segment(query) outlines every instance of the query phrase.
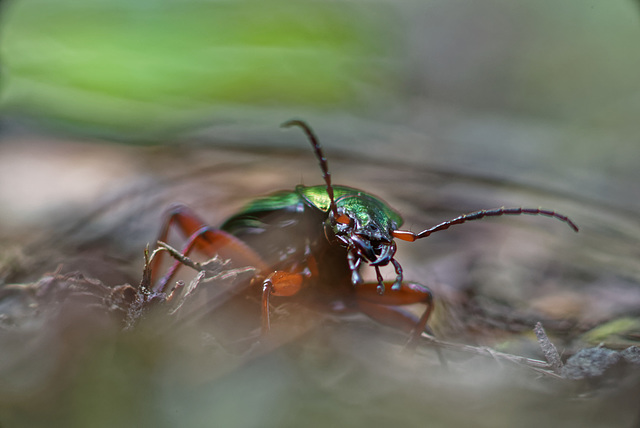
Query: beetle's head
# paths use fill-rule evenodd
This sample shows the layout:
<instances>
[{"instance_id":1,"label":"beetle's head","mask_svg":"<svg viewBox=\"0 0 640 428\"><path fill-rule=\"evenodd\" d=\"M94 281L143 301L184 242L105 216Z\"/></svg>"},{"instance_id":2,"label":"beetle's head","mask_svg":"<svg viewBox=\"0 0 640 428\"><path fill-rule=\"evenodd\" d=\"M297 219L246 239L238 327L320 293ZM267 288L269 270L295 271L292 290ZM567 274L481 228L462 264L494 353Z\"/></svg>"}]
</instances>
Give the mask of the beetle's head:
<instances>
[{"instance_id":1,"label":"beetle's head","mask_svg":"<svg viewBox=\"0 0 640 428\"><path fill-rule=\"evenodd\" d=\"M325 233L330 242L335 240L347 249L348 262L352 277L352 283L357 284L363 282L359 272L360 263L364 261L375 267L378 281L378 291L383 294L385 286L379 267L390 263L394 266L397 276L392 288L400 289L403 277L401 265L394 258L396 247L393 237L393 233L402 223L401 217L381 200L359 191L350 191L340 196L335 195L326 159L315 134L305 122L296 119L285 122L282 126L286 127L295 126L300 126L307 135L317 157L326 185L326 193L321 199L328 198L329 202L327 209L328 215L325 225Z\"/></svg>"},{"instance_id":2,"label":"beetle's head","mask_svg":"<svg viewBox=\"0 0 640 428\"><path fill-rule=\"evenodd\" d=\"M391 262L396 251L396 246L391 232L397 229L399 216L381 201L375 197L359 192L357 194L341 197L336 200L336 212L330 211L329 216L325 224L325 229L327 236L336 240L350 252L355 259L363 260L373 266L384 266Z\"/></svg>"}]
</instances>

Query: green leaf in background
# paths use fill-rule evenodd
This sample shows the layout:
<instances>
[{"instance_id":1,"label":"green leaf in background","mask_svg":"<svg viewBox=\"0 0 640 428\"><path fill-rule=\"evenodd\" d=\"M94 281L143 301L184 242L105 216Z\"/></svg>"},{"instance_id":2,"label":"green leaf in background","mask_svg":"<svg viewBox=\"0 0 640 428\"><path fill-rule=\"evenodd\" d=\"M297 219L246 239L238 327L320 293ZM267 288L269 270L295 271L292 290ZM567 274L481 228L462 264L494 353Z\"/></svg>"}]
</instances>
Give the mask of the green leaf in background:
<instances>
[{"instance_id":1,"label":"green leaf in background","mask_svg":"<svg viewBox=\"0 0 640 428\"><path fill-rule=\"evenodd\" d=\"M582 340L589 344L598 346L603 344L607 347L617 349L623 349L630 346L638 346L640 343L640 319L629 317L623 317L606 322L588 331L582 336Z\"/></svg>"},{"instance_id":2,"label":"green leaf in background","mask_svg":"<svg viewBox=\"0 0 640 428\"><path fill-rule=\"evenodd\" d=\"M233 1L161 0L157 1L61 0L16 1L5 6L1 52L3 64L2 107L10 114L23 115L106 131L144 134L188 126L199 122L229 119L230 112L242 112L252 109L349 109L363 105L374 96L390 90L394 85L391 55L393 42L387 33L384 38L382 20L390 18L387 9L375 4L356 5L352 3L316 1Z\"/></svg>"}]
</instances>

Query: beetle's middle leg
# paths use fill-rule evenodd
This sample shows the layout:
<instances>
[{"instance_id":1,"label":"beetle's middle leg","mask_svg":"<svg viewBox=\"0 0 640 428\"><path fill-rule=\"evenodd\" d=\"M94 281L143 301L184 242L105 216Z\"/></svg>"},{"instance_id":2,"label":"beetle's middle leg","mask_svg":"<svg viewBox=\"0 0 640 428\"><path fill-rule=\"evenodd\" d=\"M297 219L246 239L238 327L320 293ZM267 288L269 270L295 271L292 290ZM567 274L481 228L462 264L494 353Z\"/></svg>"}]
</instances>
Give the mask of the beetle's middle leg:
<instances>
[{"instance_id":1,"label":"beetle's middle leg","mask_svg":"<svg viewBox=\"0 0 640 428\"><path fill-rule=\"evenodd\" d=\"M406 348L414 348L417 344L420 336L427 327L427 323L434 308L433 295L427 287L416 283L404 281L398 288L396 283L387 282L385 294L379 294L379 282L359 284L356 288L356 300L361 311L376 321L407 332L409 336ZM419 316L399 306L415 304L425 304L425 311Z\"/></svg>"}]
</instances>

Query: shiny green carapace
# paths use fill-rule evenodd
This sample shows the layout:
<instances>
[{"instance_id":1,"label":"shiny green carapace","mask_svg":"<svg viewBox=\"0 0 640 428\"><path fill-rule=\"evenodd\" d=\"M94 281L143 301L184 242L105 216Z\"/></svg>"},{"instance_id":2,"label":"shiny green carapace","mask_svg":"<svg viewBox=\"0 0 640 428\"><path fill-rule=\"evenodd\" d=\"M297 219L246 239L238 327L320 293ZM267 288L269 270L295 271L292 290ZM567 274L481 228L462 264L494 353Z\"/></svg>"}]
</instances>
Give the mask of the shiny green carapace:
<instances>
[{"instance_id":1,"label":"shiny green carapace","mask_svg":"<svg viewBox=\"0 0 640 428\"><path fill-rule=\"evenodd\" d=\"M373 221L388 231L399 228L403 223L402 217L379 198L354 188L335 185L333 189L336 206L351 214L359 225L365 225ZM239 214L248 214L261 212L282 210L295 211L300 211L304 209L301 204L316 208L325 213L330 210L330 199L325 185L312 186L308 187L300 185L293 191L280 191L255 200L251 202L241 210Z\"/></svg>"}]
</instances>

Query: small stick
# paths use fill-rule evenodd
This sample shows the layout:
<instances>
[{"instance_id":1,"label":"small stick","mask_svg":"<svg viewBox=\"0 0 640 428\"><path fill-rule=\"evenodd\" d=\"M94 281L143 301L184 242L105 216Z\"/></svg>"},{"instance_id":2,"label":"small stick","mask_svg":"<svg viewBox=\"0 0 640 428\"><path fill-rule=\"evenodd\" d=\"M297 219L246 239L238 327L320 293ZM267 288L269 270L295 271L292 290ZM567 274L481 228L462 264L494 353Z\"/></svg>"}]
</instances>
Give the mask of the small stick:
<instances>
[{"instance_id":1,"label":"small stick","mask_svg":"<svg viewBox=\"0 0 640 428\"><path fill-rule=\"evenodd\" d=\"M505 361L524 366L539 373L552 377L558 378L562 378L559 374L554 371L550 363L540 360L504 353L485 347L479 347L442 341L426 333L422 333L421 337L429 341L431 344L441 348L488 357L497 360Z\"/></svg>"},{"instance_id":2,"label":"small stick","mask_svg":"<svg viewBox=\"0 0 640 428\"><path fill-rule=\"evenodd\" d=\"M197 271L201 271L205 270L201 263L195 262L178 251L169 245L161 241L157 242L158 247L155 252L164 250L169 252L174 259L178 260L182 264L191 268Z\"/></svg>"}]
</instances>

